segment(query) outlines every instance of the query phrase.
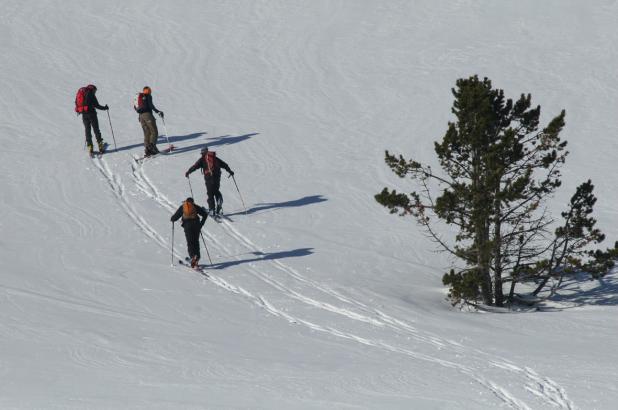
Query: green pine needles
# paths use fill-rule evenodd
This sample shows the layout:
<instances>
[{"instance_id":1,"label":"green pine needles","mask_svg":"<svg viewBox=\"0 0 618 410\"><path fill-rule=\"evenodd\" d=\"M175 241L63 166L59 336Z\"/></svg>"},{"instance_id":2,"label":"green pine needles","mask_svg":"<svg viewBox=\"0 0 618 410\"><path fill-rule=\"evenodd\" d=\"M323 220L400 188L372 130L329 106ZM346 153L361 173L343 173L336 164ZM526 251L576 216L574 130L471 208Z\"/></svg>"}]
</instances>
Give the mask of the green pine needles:
<instances>
[{"instance_id":1,"label":"green pine needles","mask_svg":"<svg viewBox=\"0 0 618 410\"><path fill-rule=\"evenodd\" d=\"M442 250L449 252L463 263L464 268L452 270L443 276L443 283L449 287L449 297L454 304L463 303L503 306L513 300L516 283L536 283L535 296L551 284L560 283L564 275L585 270L598 277L612 268L618 247L605 251L590 251L588 246L602 242L605 236L595 227L596 220L590 216L595 201L592 182L588 181L579 186L563 213L561 223L553 220L546 209L547 201L561 184L560 171L568 154L566 141L561 141L560 134L565 124L565 110L540 129L541 106L532 107L531 95L522 95L515 101L506 98L502 89L493 89L490 79L475 76L456 81L452 111L457 120L449 124L442 141L436 142L434 147L442 172L437 174L430 166L385 152L385 162L399 178L409 177L418 184L419 190L408 194L386 189L375 196L376 201L396 213L413 216ZM436 219L456 228L457 234L450 243L437 234L435 226Z\"/></svg>"}]
</instances>

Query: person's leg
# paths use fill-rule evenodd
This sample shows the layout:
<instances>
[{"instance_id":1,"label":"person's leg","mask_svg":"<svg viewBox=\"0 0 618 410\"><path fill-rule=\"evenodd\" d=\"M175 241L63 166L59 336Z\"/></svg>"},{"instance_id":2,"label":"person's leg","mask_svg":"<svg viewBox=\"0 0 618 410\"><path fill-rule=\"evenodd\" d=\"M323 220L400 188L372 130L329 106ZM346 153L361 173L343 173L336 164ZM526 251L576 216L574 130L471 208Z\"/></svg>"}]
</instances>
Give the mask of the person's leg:
<instances>
[{"instance_id":1,"label":"person's leg","mask_svg":"<svg viewBox=\"0 0 618 410\"><path fill-rule=\"evenodd\" d=\"M207 200L209 211L215 212L215 200L216 184L214 178L210 177L212 178L207 179L206 182L207 196Z\"/></svg>"},{"instance_id":2,"label":"person's leg","mask_svg":"<svg viewBox=\"0 0 618 410\"><path fill-rule=\"evenodd\" d=\"M157 151L156 145L158 140L158 130L157 126L156 121L153 115L151 115L151 121L149 125L150 129L150 142L152 146Z\"/></svg>"},{"instance_id":3,"label":"person's leg","mask_svg":"<svg viewBox=\"0 0 618 410\"><path fill-rule=\"evenodd\" d=\"M144 143L145 155L149 155L152 154L149 144L149 129L145 116L145 114L140 114L139 117L139 121L143 131L144 139Z\"/></svg>"},{"instance_id":4,"label":"person's leg","mask_svg":"<svg viewBox=\"0 0 618 410\"><path fill-rule=\"evenodd\" d=\"M98 142L100 146L103 142L100 130L98 121L98 117L96 113L92 113L91 116L91 122L97 142Z\"/></svg>"},{"instance_id":5,"label":"person's leg","mask_svg":"<svg viewBox=\"0 0 618 410\"><path fill-rule=\"evenodd\" d=\"M200 258L200 251L199 240L200 230L199 223L197 226L193 226L193 224L185 230L186 237L189 256L191 260L191 266L193 267L197 266L197 264Z\"/></svg>"},{"instance_id":6,"label":"person's leg","mask_svg":"<svg viewBox=\"0 0 618 410\"><path fill-rule=\"evenodd\" d=\"M193 255L192 250L193 250L192 241L192 237L190 229L189 230L186 226L184 229L184 230L187 246L187 253L190 259Z\"/></svg>"},{"instance_id":7,"label":"person's leg","mask_svg":"<svg viewBox=\"0 0 618 410\"><path fill-rule=\"evenodd\" d=\"M216 209L215 211L218 215L221 211L223 202L223 198L221 193L220 190L220 179L217 179L214 185L214 191L215 189L214 195L216 202Z\"/></svg>"},{"instance_id":8,"label":"person's leg","mask_svg":"<svg viewBox=\"0 0 618 410\"><path fill-rule=\"evenodd\" d=\"M197 258L198 262L201 257L200 250L200 229L196 228L194 232L193 241L193 255Z\"/></svg>"},{"instance_id":9,"label":"person's leg","mask_svg":"<svg viewBox=\"0 0 618 410\"><path fill-rule=\"evenodd\" d=\"M93 148L92 140L91 127L91 123L90 116L86 113L82 113L82 120L84 125L86 142L88 148L91 153L92 151L92 146Z\"/></svg>"},{"instance_id":10,"label":"person's leg","mask_svg":"<svg viewBox=\"0 0 618 410\"><path fill-rule=\"evenodd\" d=\"M147 144L152 153L159 153L156 145L158 138L158 131L155 118L151 113L145 113L140 116L142 117L145 129L144 133L145 135L145 144Z\"/></svg>"}]
</instances>

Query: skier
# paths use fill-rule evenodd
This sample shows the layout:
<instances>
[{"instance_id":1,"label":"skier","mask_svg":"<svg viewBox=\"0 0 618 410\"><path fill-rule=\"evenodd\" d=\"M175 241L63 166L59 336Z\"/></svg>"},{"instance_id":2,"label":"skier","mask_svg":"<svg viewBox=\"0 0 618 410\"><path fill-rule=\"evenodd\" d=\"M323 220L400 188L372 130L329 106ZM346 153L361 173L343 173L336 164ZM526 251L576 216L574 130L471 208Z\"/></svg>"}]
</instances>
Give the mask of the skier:
<instances>
[{"instance_id":1,"label":"skier","mask_svg":"<svg viewBox=\"0 0 618 410\"><path fill-rule=\"evenodd\" d=\"M75 111L80 115L81 113L85 131L86 142L90 156L94 155L91 128L94 132L98 145L99 153L103 153L106 145L101 136L96 109L107 111L109 109L108 105L102 106L99 103L96 96L97 87L91 84L81 88L77 92L75 103Z\"/></svg>"},{"instance_id":2,"label":"skier","mask_svg":"<svg viewBox=\"0 0 618 410\"><path fill-rule=\"evenodd\" d=\"M155 118L152 112L156 112L163 120L164 116L164 113L155 107L152 100L152 92L150 86L144 86L142 93L138 93L135 98L134 107L135 111L139 114L138 118L143 130L144 136L145 157L160 153L156 145L158 137L158 130Z\"/></svg>"},{"instance_id":3,"label":"skier","mask_svg":"<svg viewBox=\"0 0 618 410\"><path fill-rule=\"evenodd\" d=\"M200 257L200 248L199 239L202 228L206 221L208 214L204 208L194 203L194 199L189 196L172 216L170 221L175 222L182 217L182 221L181 225L184 229L187 243L187 248L189 256L191 260L191 267L195 268L198 264ZM202 217L201 221L198 216L198 215Z\"/></svg>"},{"instance_id":4,"label":"skier","mask_svg":"<svg viewBox=\"0 0 618 410\"><path fill-rule=\"evenodd\" d=\"M201 168L203 173L207 191L209 212L211 216L218 216L221 211L223 200L220 190L221 168L225 169L231 177L235 174L224 161L217 157L215 151L209 151L207 145L201 149L201 155L194 165L189 168L184 175L188 178L190 174L197 169ZM215 198L216 200L216 209L215 206Z\"/></svg>"}]
</instances>

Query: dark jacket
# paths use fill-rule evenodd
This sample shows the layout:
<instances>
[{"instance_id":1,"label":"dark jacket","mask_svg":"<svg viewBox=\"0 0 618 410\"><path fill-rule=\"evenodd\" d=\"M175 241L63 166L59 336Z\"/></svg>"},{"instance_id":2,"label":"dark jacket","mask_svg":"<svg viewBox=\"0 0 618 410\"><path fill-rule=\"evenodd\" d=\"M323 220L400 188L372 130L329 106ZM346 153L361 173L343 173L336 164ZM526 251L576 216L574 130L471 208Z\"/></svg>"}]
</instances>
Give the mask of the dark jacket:
<instances>
[{"instance_id":1,"label":"dark jacket","mask_svg":"<svg viewBox=\"0 0 618 410\"><path fill-rule=\"evenodd\" d=\"M160 112L154 105L152 99L152 95L150 94L144 94L143 97L143 104L142 108L139 109L135 108L136 112L140 114L148 112L152 113L153 111L157 113L161 113Z\"/></svg>"},{"instance_id":2,"label":"dark jacket","mask_svg":"<svg viewBox=\"0 0 618 410\"><path fill-rule=\"evenodd\" d=\"M216 162L214 171L212 175L204 173L205 181L211 178L215 178L220 179L221 175L221 168L225 169L228 173L233 174L233 173L228 164L219 158L215 156L215 162ZM192 165L186 173L189 174L200 168L203 170L208 168L205 158L202 155L196 162L193 166Z\"/></svg>"},{"instance_id":3,"label":"dark jacket","mask_svg":"<svg viewBox=\"0 0 618 410\"><path fill-rule=\"evenodd\" d=\"M190 228L194 228L199 226L201 228L205 224L208 214L206 210L202 207L196 204L194 204L197 214L203 218L199 219L200 218L188 219L183 218L181 225L186 229ZM183 217L183 205L181 205L175 213L171 216L171 221L174 222Z\"/></svg>"},{"instance_id":4,"label":"dark jacket","mask_svg":"<svg viewBox=\"0 0 618 410\"><path fill-rule=\"evenodd\" d=\"M93 107L100 110L106 110L106 108L105 107L100 105L96 97L95 93L91 89L90 91L86 93L86 95L84 105L88 106L89 107ZM96 115L96 110L94 109L89 109L88 111L81 113L84 114L92 114Z\"/></svg>"}]
</instances>

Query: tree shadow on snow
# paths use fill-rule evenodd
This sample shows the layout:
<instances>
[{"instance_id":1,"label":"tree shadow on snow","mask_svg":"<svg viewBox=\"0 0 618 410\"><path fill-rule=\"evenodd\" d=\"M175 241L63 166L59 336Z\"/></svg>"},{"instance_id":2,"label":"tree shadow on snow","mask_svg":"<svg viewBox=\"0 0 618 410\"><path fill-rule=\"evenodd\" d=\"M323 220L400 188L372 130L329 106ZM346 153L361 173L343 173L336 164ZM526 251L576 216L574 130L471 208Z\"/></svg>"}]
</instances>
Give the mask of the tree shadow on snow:
<instances>
[{"instance_id":1,"label":"tree shadow on snow","mask_svg":"<svg viewBox=\"0 0 618 410\"><path fill-rule=\"evenodd\" d=\"M554 295L548 300L564 306L565 307L553 306L543 307L543 311L558 311L570 308L590 305L603 306L614 306L618 305L618 272L612 272L601 278L591 280L585 275L578 275L568 279L565 279Z\"/></svg>"},{"instance_id":2,"label":"tree shadow on snow","mask_svg":"<svg viewBox=\"0 0 618 410\"><path fill-rule=\"evenodd\" d=\"M297 207L323 202L328 200L321 195L313 195L311 196L307 196L294 200L282 202L262 203L257 204L253 207L247 210L246 214L251 214L270 209L284 208L291 207ZM243 211L238 211L238 212L227 214L229 216L242 215L246 213Z\"/></svg>"},{"instance_id":3,"label":"tree shadow on snow","mask_svg":"<svg viewBox=\"0 0 618 410\"><path fill-rule=\"evenodd\" d=\"M212 269L222 269L243 264L287 258L294 257L301 257L313 254L313 248L300 248L294 250L268 253L260 252L252 252L250 253L256 257L240 260L236 260L218 263L206 267Z\"/></svg>"}]
</instances>

